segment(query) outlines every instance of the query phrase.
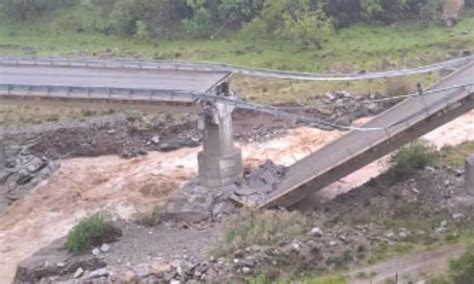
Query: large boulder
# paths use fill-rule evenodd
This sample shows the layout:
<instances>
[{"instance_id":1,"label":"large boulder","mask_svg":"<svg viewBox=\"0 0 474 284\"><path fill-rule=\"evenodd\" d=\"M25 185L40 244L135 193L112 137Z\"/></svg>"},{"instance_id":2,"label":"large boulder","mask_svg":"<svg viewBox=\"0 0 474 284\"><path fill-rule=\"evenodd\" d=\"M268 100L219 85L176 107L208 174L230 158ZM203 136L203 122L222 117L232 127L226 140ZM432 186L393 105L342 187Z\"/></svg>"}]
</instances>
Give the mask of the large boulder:
<instances>
[{"instance_id":1,"label":"large boulder","mask_svg":"<svg viewBox=\"0 0 474 284\"><path fill-rule=\"evenodd\" d=\"M464 10L465 1L463 0L444 0L443 15L443 19L446 25L446 26L451 27L455 25L459 20L462 14L463 8Z\"/></svg>"}]
</instances>

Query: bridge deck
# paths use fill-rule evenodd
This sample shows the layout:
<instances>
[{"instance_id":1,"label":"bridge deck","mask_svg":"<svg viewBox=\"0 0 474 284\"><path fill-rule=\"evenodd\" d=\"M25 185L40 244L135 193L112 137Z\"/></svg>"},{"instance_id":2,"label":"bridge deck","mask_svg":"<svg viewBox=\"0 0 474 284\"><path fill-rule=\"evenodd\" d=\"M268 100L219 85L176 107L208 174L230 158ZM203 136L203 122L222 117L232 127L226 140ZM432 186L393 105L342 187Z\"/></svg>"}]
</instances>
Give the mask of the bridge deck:
<instances>
[{"instance_id":1,"label":"bridge deck","mask_svg":"<svg viewBox=\"0 0 474 284\"><path fill-rule=\"evenodd\" d=\"M210 72L188 71L154 70L124 69L104 68L72 67L48 66L30 66L26 65L12 66L0 65L0 84L7 85L51 86L64 87L111 88L141 89L145 89L167 91L174 91L174 90L203 93L228 76L228 72Z\"/></svg>"},{"instance_id":2,"label":"bridge deck","mask_svg":"<svg viewBox=\"0 0 474 284\"><path fill-rule=\"evenodd\" d=\"M470 109L474 106L474 101L472 92L473 88L468 89L444 91L411 98L399 104L393 108L383 113L365 125L366 128L388 128L388 130L380 130L368 132L353 131L290 167L286 177L275 192L265 201L260 201L259 207L289 206L307 197L310 193L320 189L342 178L348 174L389 153L401 145L418 137L432 129L446 122L446 118L437 117L433 118L432 116L446 107L448 103L460 102L464 99L468 99L464 104L459 106L461 110L456 116ZM474 83L474 64L471 64L433 86L430 90L450 87L456 85ZM431 121L420 128L419 123L425 121Z\"/></svg>"}]
</instances>

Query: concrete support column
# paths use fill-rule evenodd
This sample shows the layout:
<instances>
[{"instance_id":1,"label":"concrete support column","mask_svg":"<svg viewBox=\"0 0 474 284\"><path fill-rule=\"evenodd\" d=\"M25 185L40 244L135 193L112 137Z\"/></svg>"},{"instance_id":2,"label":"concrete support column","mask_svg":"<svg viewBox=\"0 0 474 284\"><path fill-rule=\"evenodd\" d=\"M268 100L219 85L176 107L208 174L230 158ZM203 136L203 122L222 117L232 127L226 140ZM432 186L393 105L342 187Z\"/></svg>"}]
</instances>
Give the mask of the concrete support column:
<instances>
[{"instance_id":1,"label":"concrete support column","mask_svg":"<svg viewBox=\"0 0 474 284\"><path fill-rule=\"evenodd\" d=\"M467 158L465 166L465 189L468 194L474 196L474 155L472 155Z\"/></svg>"},{"instance_id":2,"label":"concrete support column","mask_svg":"<svg viewBox=\"0 0 474 284\"><path fill-rule=\"evenodd\" d=\"M233 137L232 114L234 107L228 104L216 103L205 103L203 112L198 127L203 133L203 151L199 153L198 157L199 171L199 181L201 185L210 188L215 188L231 184L240 177L243 171L241 150L234 146ZM223 83L216 91L216 96L231 96L228 83Z\"/></svg>"}]
</instances>

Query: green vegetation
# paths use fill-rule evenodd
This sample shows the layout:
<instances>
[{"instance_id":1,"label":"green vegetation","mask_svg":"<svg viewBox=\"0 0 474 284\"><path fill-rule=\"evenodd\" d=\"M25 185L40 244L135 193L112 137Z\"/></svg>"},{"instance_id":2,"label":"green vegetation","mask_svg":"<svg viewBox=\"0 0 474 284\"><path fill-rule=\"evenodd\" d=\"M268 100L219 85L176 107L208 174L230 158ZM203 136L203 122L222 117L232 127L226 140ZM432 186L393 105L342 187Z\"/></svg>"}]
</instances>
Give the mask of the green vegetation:
<instances>
[{"instance_id":1,"label":"green vegetation","mask_svg":"<svg viewBox=\"0 0 474 284\"><path fill-rule=\"evenodd\" d=\"M248 280L247 283L252 284L289 284L293 283L310 284L344 284L348 283L344 276L338 275L334 275L319 277L304 277L293 279L279 279L275 280L265 275L260 275Z\"/></svg>"},{"instance_id":2,"label":"green vegetation","mask_svg":"<svg viewBox=\"0 0 474 284\"><path fill-rule=\"evenodd\" d=\"M466 250L459 258L452 260L449 264L449 270L446 275L442 275L432 278L429 283L434 284L471 284L474 278L474 245L470 244L466 249Z\"/></svg>"},{"instance_id":3,"label":"green vegetation","mask_svg":"<svg viewBox=\"0 0 474 284\"><path fill-rule=\"evenodd\" d=\"M417 170L422 169L434 163L436 157L434 151L431 147L425 145L420 142L413 142L397 151L392 157L391 161L393 165L390 170L394 177L405 177L414 174Z\"/></svg>"},{"instance_id":4,"label":"green vegetation","mask_svg":"<svg viewBox=\"0 0 474 284\"><path fill-rule=\"evenodd\" d=\"M206 37L219 35L220 30L238 30L243 26L261 19L268 36L278 38L295 37L302 42L304 47L311 45L318 47L324 37L319 31L327 31L327 26L340 27L362 22L387 24L402 19L415 19L421 16L435 22L441 18L442 1L414 0L352 0L338 1L316 0L163 0L125 0L111 1L87 0L83 1L75 0L33 0L29 1L3 0L0 6L0 14L13 21L24 22L66 8L79 8L84 17L71 18L68 22L74 25L76 30L128 36L134 36L145 28L149 31L148 36L156 38L178 37L183 35L182 30L187 31L187 36Z\"/></svg>"},{"instance_id":5,"label":"green vegetation","mask_svg":"<svg viewBox=\"0 0 474 284\"><path fill-rule=\"evenodd\" d=\"M470 154L474 153L474 141L467 141L456 147L448 146L444 146L438 154L438 163L442 165L451 166L451 167L460 168L464 167L465 160Z\"/></svg>"},{"instance_id":6,"label":"green vegetation","mask_svg":"<svg viewBox=\"0 0 474 284\"><path fill-rule=\"evenodd\" d=\"M100 212L85 218L78 223L68 234L66 243L66 247L70 252L77 253L84 251L98 245L115 240L115 238L121 234L118 229L114 227L110 218L106 213Z\"/></svg>"},{"instance_id":7,"label":"green vegetation","mask_svg":"<svg viewBox=\"0 0 474 284\"><path fill-rule=\"evenodd\" d=\"M450 267L449 278L455 284L471 284L474 278L474 245L470 245L466 250L466 252L459 258L454 260L450 263Z\"/></svg>"},{"instance_id":8,"label":"green vegetation","mask_svg":"<svg viewBox=\"0 0 474 284\"><path fill-rule=\"evenodd\" d=\"M218 255L226 256L240 249L244 249L253 245L275 245L280 242L301 234L304 232L305 218L301 213L284 211L257 211L248 209L244 209L241 213L228 219L224 225L223 232L224 236L216 251Z\"/></svg>"}]
</instances>

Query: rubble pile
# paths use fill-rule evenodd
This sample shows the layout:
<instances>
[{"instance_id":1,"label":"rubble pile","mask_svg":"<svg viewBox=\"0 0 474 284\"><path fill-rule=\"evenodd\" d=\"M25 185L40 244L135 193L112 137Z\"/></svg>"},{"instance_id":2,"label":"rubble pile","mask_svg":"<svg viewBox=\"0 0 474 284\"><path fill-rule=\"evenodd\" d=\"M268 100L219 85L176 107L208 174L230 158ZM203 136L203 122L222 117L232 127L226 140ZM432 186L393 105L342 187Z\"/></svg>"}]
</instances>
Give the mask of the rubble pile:
<instances>
[{"instance_id":1,"label":"rubble pile","mask_svg":"<svg viewBox=\"0 0 474 284\"><path fill-rule=\"evenodd\" d=\"M0 213L16 200L20 199L41 182L49 178L59 167L59 163L50 160L44 156L38 156L28 153L22 152L17 155L8 158L4 170L0 172Z\"/></svg>"},{"instance_id":2,"label":"rubble pile","mask_svg":"<svg viewBox=\"0 0 474 284\"><path fill-rule=\"evenodd\" d=\"M237 207L232 200L237 199L242 200L249 204L257 202L263 199L277 189L278 185L285 176L287 168L281 165L277 165L268 159L264 164L255 169L246 171L241 179L234 182L234 184L226 187L215 189L200 186L197 180L192 181L178 191L174 197L168 203L164 215L166 219L193 222L199 222L205 220L218 220L237 211Z\"/></svg>"}]
</instances>

